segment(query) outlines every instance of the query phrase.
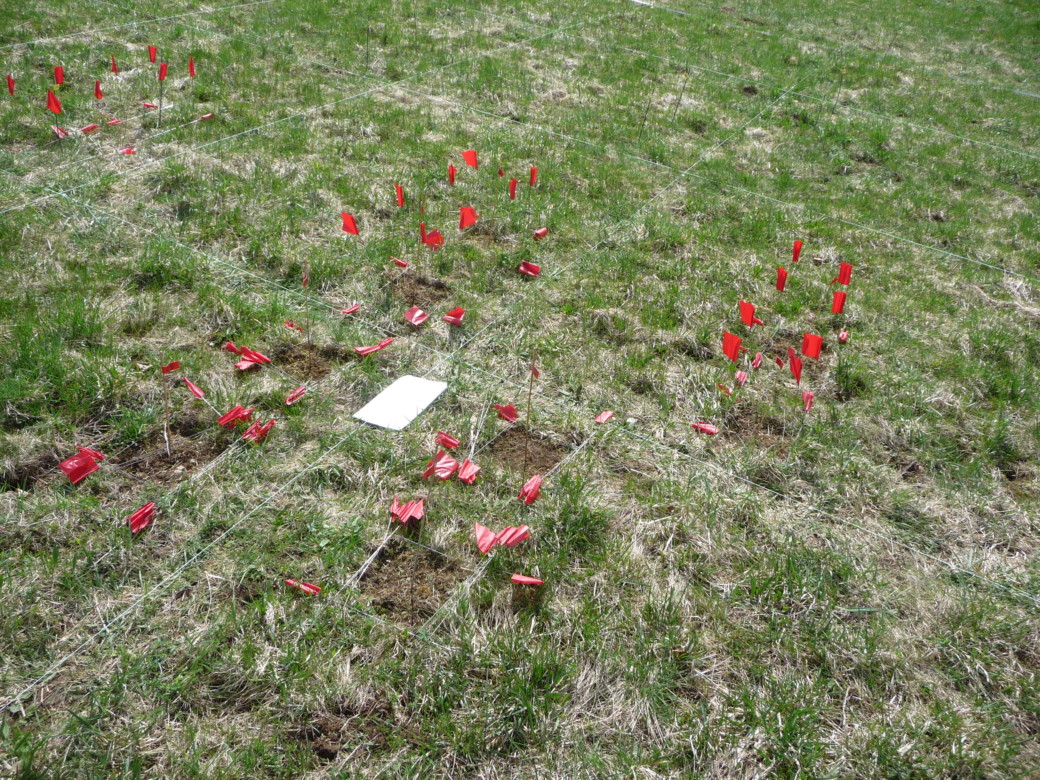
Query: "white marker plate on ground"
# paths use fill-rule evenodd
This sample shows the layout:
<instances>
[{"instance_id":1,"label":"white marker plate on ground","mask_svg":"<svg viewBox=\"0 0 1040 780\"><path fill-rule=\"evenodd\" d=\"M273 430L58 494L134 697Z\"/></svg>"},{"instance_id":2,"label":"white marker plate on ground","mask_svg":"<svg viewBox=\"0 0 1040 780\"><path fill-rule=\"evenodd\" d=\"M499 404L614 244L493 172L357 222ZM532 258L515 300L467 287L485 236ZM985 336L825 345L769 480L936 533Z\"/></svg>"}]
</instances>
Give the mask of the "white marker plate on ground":
<instances>
[{"instance_id":1,"label":"white marker plate on ground","mask_svg":"<svg viewBox=\"0 0 1040 780\"><path fill-rule=\"evenodd\" d=\"M447 383L428 380L412 376L404 376L399 378L381 392L367 404L354 414L355 418L373 425L393 430L401 430L409 424L442 394L447 387Z\"/></svg>"}]
</instances>

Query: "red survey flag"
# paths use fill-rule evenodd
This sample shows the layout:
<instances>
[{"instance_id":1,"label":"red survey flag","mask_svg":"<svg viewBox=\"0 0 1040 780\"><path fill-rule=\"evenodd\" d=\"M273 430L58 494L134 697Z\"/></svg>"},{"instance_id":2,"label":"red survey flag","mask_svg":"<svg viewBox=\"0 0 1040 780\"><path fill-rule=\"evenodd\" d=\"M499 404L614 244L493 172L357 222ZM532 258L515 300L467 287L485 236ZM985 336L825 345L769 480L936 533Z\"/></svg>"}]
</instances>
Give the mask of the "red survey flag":
<instances>
[{"instance_id":1,"label":"red survey flag","mask_svg":"<svg viewBox=\"0 0 1040 780\"><path fill-rule=\"evenodd\" d=\"M478 168L479 166L477 158L477 152L474 150L467 150L462 153L463 160L469 167Z\"/></svg>"},{"instance_id":2,"label":"red survey flag","mask_svg":"<svg viewBox=\"0 0 1040 780\"><path fill-rule=\"evenodd\" d=\"M123 123L123 120L117 119L118 118L114 118L109 120L106 124L110 126L118 125Z\"/></svg>"},{"instance_id":3,"label":"red survey flag","mask_svg":"<svg viewBox=\"0 0 1040 780\"><path fill-rule=\"evenodd\" d=\"M409 263L399 258L395 257L391 257L391 259L396 266L403 268L407 268Z\"/></svg>"},{"instance_id":4,"label":"red survey flag","mask_svg":"<svg viewBox=\"0 0 1040 780\"><path fill-rule=\"evenodd\" d=\"M404 319L415 327L421 326L424 322L428 320L429 315L418 307L414 306L404 313Z\"/></svg>"},{"instance_id":5,"label":"red survey flag","mask_svg":"<svg viewBox=\"0 0 1040 780\"><path fill-rule=\"evenodd\" d=\"M54 66L54 77L55 85L59 86L63 85L65 81L63 67L61 66Z\"/></svg>"},{"instance_id":6,"label":"red survey flag","mask_svg":"<svg viewBox=\"0 0 1040 780\"><path fill-rule=\"evenodd\" d=\"M846 329L842 329L839 334L838 338L840 343L844 344L848 342L850 334Z\"/></svg>"},{"instance_id":7,"label":"red survey flag","mask_svg":"<svg viewBox=\"0 0 1040 780\"><path fill-rule=\"evenodd\" d=\"M535 240L539 240L547 236L547 227L542 227L535 230L534 235Z\"/></svg>"},{"instance_id":8,"label":"red survey flag","mask_svg":"<svg viewBox=\"0 0 1040 780\"><path fill-rule=\"evenodd\" d=\"M448 177L449 185L454 185L455 181L456 169L453 164L449 164L448 169Z\"/></svg>"},{"instance_id":9,"label":"red survey flag","mask_svg":"<svg viewBox=\"0 0 1040 780\"><path fill-rule=\"evenodd\" d=\"M460 440L457 438L443 431L438 431L435 436L435 441L437 444L445 449L457 449L460 445Z\"/></svg>"},{"instance_id":10,"label":"red survey flag","mask_svg":"<svg viewBox=\"0 0 1040 780\"><path fill-rule=\"evenodd\" d=\"M545 581L537 578L517 573L511 574L511 580L514 584L530 586L540 586L544 585Z\"/></svg>"},{"instance_id":11,"label":"red survey flag","mask_svg":"<svg viewBox=\"0 0 1040 780\"><path fill-rule=\"evenodd\" d=\"M127 146L119 149L118 153L126 155L132 155L136 154L135 149L131 146Z\"/></svg>"},{"instance_id":12,"label":"red survey flag","mask_svg":"<svg viewBox=\"0 0 1040 780\"><path fill-rule=\"evenodd\" d=\"M438 230L427 232L425 226L425 222L420 222L420 234L422 243L423 243L435 250L444 244L444 239Z\"/></svg>"},{"instance_id":13,"label":"red survey flag","mask_svg":"<svg viewBox=\"0 0 1040 780\"><path fill-rule=\"evenodd\" d=\"M119 74L119 70L115 61L114 54L110 54L110 69L112 73L117 75Z\"/></svg>"},{"instance_id":14,"label":"red survey flag","mask_svg":"<svg viewBox=\"0 0 1040 780\"><path fill-rule=\"evenodd\" d=\"M157 52L157 48L154 46L147 46L148 50L149 60L152 63L156 62Z\"/></svg>"},{"instance_id":15,"label":"red survey flag","mask_svg":"<svg viewBox=\"0 0 1040 780\"><path fill-rule=\"evenodd\" d=\"M803 364L802 360L798 357L793 348L789 348L788 351L790 371L796 380L796 384L800 384ZM782 361L777 357L778 364L782 367Z\"/></svg>"},{"instance_id":16,"label":"red survey flag","mask_svg":"<svg viewBox=\"0 0 1040 780\"><path fill-rule=\"evenodd\" d=\"M293 579L287 579L283 582L289 587L300 591L307 595L311 596L319 594L322 590L319 586L306 582Z\"/></svg>"},{"instance_id":17,"label":"red survey flag","mask_svg":"<svg viewBox=\"0 0 1040 780\"><path fill-rule=\"evenodd\" d=\"M524 541L530 538L530 529L526 524L519 527L510 526L506 528L497 535L497 543L511 548Z\"/></svg>"},{"instance_id":18,"label":"red survey flag","mask_svg":"<svg viewBox=\"0 0 1040 780\"><path fill-rule=\"evenodd\" d=\"M515 200L516 196L516 192L518 180L517 178L510 179L509 188L509 194L510 200Z\"/></svg>"},{"instance_id":19,"label":"red survey flag","mask_svg":"<svg viewBox=\"0 0 1040 780\"><path fill-rule=\"evenodd\" d=\"M170 361L170 363L161 367L162 372L164 375L172 372L177 370L181 368L179 361L175 361Z\"/></svg>"},{"instance_id":20,"label":"red survey flag","mask_svg":"<svg viewBox=\"0 0 1040 780\"><path fill-rule=\"evenodd\" d=\"M423 473L423 479L427 479L431 476L435 476L443 481L447 480L459 469L459 463L443 450L439 450L432 460L427 463L425 471Z\"/></svg>"},{"instance_id":21,"label":"red survey flag","mask_svg":"<svg viewBox=\"0 0 1040 780\"><path fill-rule=\"evenodd\" d=\"M757 352L751 364L751 368L755 369L759 368L763 360L764 355L760 352Z\"/></svg>"},{"instance_id":22,"label":"red survey flag","mask_svg":"<svg viewBox=\"0 0 1040 780\"><path fill-rule=\"evenodd\" d=\"M15 93L15 81L12 74L7 74L7 86L9 95L13 96Z\"/></svg>"},{"instance_id":23,"label":"red survey flag","mask_svg":"<svg viewBox=\"0 0 1040 780\"><path fill-rule=\"evenodd\" d=\"M847 295L845 291L835 290L833 296L831 313L836 314L841 314L843 311Z\"/></svg>"},{"instance_id":24,"label":"red survey flag","mask_svg":"<svg viewBox=\"0 0 1040 780\"><path fill-rule=\"evenodd\" d=\"M533 359L530 365L530 370L532 375L534 379L540 379L540 372L535 363Z\"/></svg>"},{"instance_id":25,"label":"red survey flag","mask_svg":"<svg viewBox=\"0 0 1040 780\"><path fill-rule=\"evenodd\" d=\"M90 134L96 131L100 127L96 124L90 124L80 129L80 132L85 135Z\"/></svg>"},{"instance_id":26,"label":"red survey flag","mask_svg":"<svg viewBox=\"0 0 1040 780\"><path fill-rule=\"evenodd\" d=\"M361 304L359 303L355 303L350 306L346 308L341 311L341 315L347 316L352 315L356 313L360 310Z\"/></svg>"},{"instance_id":27,"label":"red survey flag","mask_svg":"<svg viewBox=\"0 0 1040 780\"><path fill-rule=\"evenodd\" d=\"M781 292L785 289L788 273L783 267L778 267L777 270L776 289Z\"/></svg>"},{"instance_id":28,"label":"red survey flag","mask_svg":"<svg viewBox=\"0 0 1040 780\"><path fill-rule=\"evenodd\" d=\"M473 484L481 468L473 462L467 456L459 467L458 475L458 479L465 484Z\"/></svg>"},{"instance_id":29,"label":"red survey flag","mask_svg":"<svg viewBox=\"0 0 1040 780\"><path fill-rule=\"evenodd\" d=\"M542 483L542 475L534 475L525 483L521 490L518 498L526 505L530 505L539 497Z\"/></svg>"},{"instance_id":30,"label":"red survey flag","mask_svg":"<svg viewBox=\"0 0 1040 780\"><path fill-rule=\"evenodd\" d=\"M460 215L459 230L463 230L468 227L474 225L479 217L476 213L474 208L469 206L460 207Z\"/></svg>"},{"instance_id":31,"label":"red survey flag","mask_svg":"<svg viewBox=\"0 0 1040 780\"><path fill-rule=\"evenodd\" d=\"M186 377L181 377L190 392L198 399L203 399L205 395L203 391Z\"/></svg>"},{"instance_id":32,"label":"red survey flag","mask_svg":"<svg viewBox=\"0 0 1040 780\"><path fill-rule=\"evenodd\" d=\"M723 337L722 350L725 356L729 357L735 363L738 359L741 351L745 349L741 345L741 338L725 330Z\"/></svg>"},{"instance_id":33,"label":"red survey flag","mask_svg":"<svg viewBox=\"0 0 1040 780\"><path fill-rule=\"evenodd\" d=\"M266 423L262 424L258 421L251 424L241 436L241 439L252 441L255 443L260 443L274 426L276 421L270 418Z\"/></svg>"},{"instance_id":34,"label":"red survey flag","mask_svg":"<svg viewBox=\"0 0 1040 780\"><path fill-rule=\"evenodd\" d=\"M359 235L359 234L355 219L352 215L344 211L345 212L341 212L342 218L342 230L350 234Z\"/></svg>"},{"instance_id":35,"label":"red survey flag","mask_svg":"<svg viewBox=\"0 0 1040 780\"><path fill-rule=\"evenodd\" d=\"M499 177L504 177L504 169L500 167L498 170L498 173Z\"/></svg>"},{"instance_id":36,"label":"red survey flag","mask_svg":"<svg viewBox=\"0 0 1040 780\"><path fill-rule=\"evenodd\" d=\"M405 205L403 187L395 182L394 186L396 198L396 202L398 207L402 207Z\"/></svg>"},{"instance_id":37,"label":"red survey flag","mask_svg":"<svg viewBox=\"0 0 1040 780\"><path fill-rule=\"evenodd\" d=\"M816 359L820 357L821 350L823 343L823 337L814 334L804 333L801 352L808 357Z\"/></svg>"},{"instance_id":38,"label":"red survey flag","mask_svg":"<svg viewBox=\"0 0 1040 780\"><path fill-rule=\"evenodd\" d=\"M807 415L810 412L813 406L814 400L814 393L807 391L803 391L802 398L804 406L804 410Z\"/></svg>"},{"instance_id":39,"label":"red survey flag","mask_svg":"<svg viewBox=\"0 0 1040 780\"><path fill-rule=\"evenodd\" d=\"M54 93L52 89L48 89L47 94L47 109L56 114L62 114L62 107L61 103Z\"/></svg>"},{"instance_id":40,"label":"red survey flag","mask_svg":"<svg viewBox=\"0 0 1040 780\"><path fill-rule=\"evenodd\" d=\"M779 357L775 357L774 360L777 366L782 370L784 367L784 361ZM790 349L789 352L791 351Z\"/></svg>"},{"instance_id":41,"label":"red survey flag","mask_svg":"<svg viewBox=\"0 0 1040 780\"><path fill-rule=\"evenodd\" d=\"M167 63L161 62L159 67L158 76L158 80L161 82L166 79L168 67Z\"/></svg>"},{"instance_id":42,"label":"red survey flag","mask_svg":"<svg viewBox=\"0 0 1040 780\"><path fill-rule=\"evenodd\" d=\"M158 108L158 105L147 102L143 102L143 106L149 110L153 110Z\"/></svg>"},{"instance_id":43,"label":"red survey flag","mask_svg":"<svg viewBox=\"0 0 1040 780\"><path fill-rule=\"evenodd\" d=\"M69 138L69 133L61 127L55 126L51 126L52 130L59 139Z\"/></svg>"},{"instance_id":44,"label":"red survey flag","mask_svg":"<svg viewBox=\"0 0 1040 780\"><path fill-rule=\"evenodd\" d=\"M839 275L832 280L831 284L837 283L843 285L849 285L851 281L851 274L854 267L848 263L844 261L840 263L839 271Z\"/></svg>"},{"instance_id":45,"label":"red survey flag","mask_svg":"<svg viewBox=\"0 0 1040 780\"><path fill-rule=\"evenodd\" d=\"M94 91L95 99L99 100L103 100L103 93L100 80L95 80L95 87Z\"/></svg>"},{"instance_id":46,"label":"red survey flag","mask_svg":"<svg viewBox=\"0 0 1040 780\"><path fill-rule=\"evenodd\" d=\"M479 523L474 523L474 530L478 548L482 554L487 555L497 542L497 536L489 529Z\"/></svg>"},{"instance_id":47,"label":"red survey flag","mask_svg":"<svg viewBox=\"0 0 1040 780\"><path fill-rule=\"evenodd\" d=\"M287 329L294 330L301 332L303 332L303 328L292 321L285 321L283 324Z\"/></svg>"},{"instance_id":48,"label":"red survey flag","mask_svg":"<svg viewBox=\"0 0 1040 780\"><path fill-rule=\"evenodd\" d=\"M746 383L748 379L748 374L741 370L736 372L735 377L735 382L738 387L743 387Z\"/></svg>"},{"instance_id":49,"label":"red survey flag","mask_svg":"<svg viewBox=\"0 0 1040 780\"><path fill-rule=\"evenodd\" d=\"M798 262L801 251L804 243L800 240L796 240L794 243L793 248L792 262L794 263Z\"/></svg>"},{"instance_id":50,"label":"red survey flag","mask_svg":"<svg viewBox=\"0 0 1040 780\"><path fill-rule=\"evenodd\" d=\"M253 408L245 408L240 405L237 405L219 418L217 423L222 427L229 428L234 427L238 422L249 422L252 416Z\"/></svg>"},{"instance_id":51,"label":"red survey flag","mask_svg":"<svg viewBox=\"0 0 1040 780\"><path fill-rule=\"evenodd\" d=\"M290 393L285 400L285 405L289 406L293 404L305 395L307 391L306 385L301 385Z\"/></svg>"},{"instance_id":52,"label":"red survey flag","mask_svg":"<svg viewBox=\"0 0 1040 780\"><path fill-rule=\"evenodd\" d=\"M717 387L722 393L728 397L733 395L733 391L726 386L720 383L717 383Z\"/></svg>"},{"instance_id":53,"label":"red survey flag","mask_svg":"<svg viewBox=\"0 0 1040 780\"><path fill-rule=\"evenodd\" d=\"M756 307L747 301L741 300L739 306L741 318L744 324L750 328L756 325L764 325L764 322L755 316Z\"/></svg>"},{"instance_id":54,"label":"red survey flag","mask_svg":"<svg viewBox=\"0 0 1040 780\"><path fill-rule=\"evenodd\" d=\"M596 424L603 424L610 420L614 415L613 411L608 410L602 412L593 419Z\"/></svg>"},{"instance_id":55,"label":"red survey flag","mask_svg":"<svg viewBox=\"0 0 1040 780\"><path fill-rule=\"evenodd\" d=\"M96 450L80 447L77 454L59 463L59 467L75 486L86 477L98 470L97 461L106 459L104 455Z\"/></svg>"},{"instance_id":56,"label":"red survey flag","mask_svg":"<svg viewBox=\"0 0 1040 780\"><path fill-rule=\"evenodd\" d=\"M394 341L394 337L388 337L380 341L377 345L371 346L355 347L354 351L358 354L364 357L384 349Z\"/></svg>"},{"instance_id":57,"label":"red survey flag","mask_svg":"<svg viewBox=\"0 0 1040 780\"><path fill-rule=\"evenodd\" d=\"M465 310L459 307L457 307L442 317L442 320L456 327L461 327L463 323L463 319L465 315Z\"/></svg>"},{"instance_id":58,"label":"red survey flag","mask_svg":"<svg viewBox=\"0 0 1040 780\"><path fill-rule=\"evenodd\" d=\"M529 186L533 187L536 186L538 173L538 169L537 166L531 166L530 173Z\"/></svg>"},{"instance_id":59,"label":"red survey flag","mask_svg":"<svg viewBox=\"0 0 1040 780\"><path fill-rule=\"evenodd\" d=\"M540 272L540 266L528 261L523 261L517 270L519 274L528 276L533 278L539 276Z\"/></svg>"},{"instance_id":60,"label":"red survey flag","mask_svg":"<svg viewBox=\"0 0 1040 780\"><path fill-rule=\"evenodd\" d=\"M189 77L194 78L196 77L196 70L194 61L193 56L189 56L188 69Z\"/></svg>"},{"instance_id":61,"label":"red survey flag","mask_svg":"<svg viewBox=\"0 0 1040 780\"><path fill-rule=\"evenodd\" d=\"M494 407L496 410L499 417L504 420L511 423L515 422L518 418L518 413L514 405L510 404L506 405L495 404Z\"/></svg>"},{"instance_id":62,"label":"red survey flag","mask_svg":"<svg viewBox=\"0 0 1040 780\"><path fill-rule=\"evenodd\" d=\"M700 433L713 436L719 434L719 429L715 426L705 422L697 422L695 423L691 423L691 428Z\"/></svg>"},{"instance_id":63,"label":"red survey flag","mask_svg":"<svg viewBox=\"0 0 1040 780\"><path fill-rule=\"evenodd\" d=\"M132 533L135 535L150 525L155 514L156 506L155 502L148 502L130 515L126 519Z\"/></svg>"}]
</instances>

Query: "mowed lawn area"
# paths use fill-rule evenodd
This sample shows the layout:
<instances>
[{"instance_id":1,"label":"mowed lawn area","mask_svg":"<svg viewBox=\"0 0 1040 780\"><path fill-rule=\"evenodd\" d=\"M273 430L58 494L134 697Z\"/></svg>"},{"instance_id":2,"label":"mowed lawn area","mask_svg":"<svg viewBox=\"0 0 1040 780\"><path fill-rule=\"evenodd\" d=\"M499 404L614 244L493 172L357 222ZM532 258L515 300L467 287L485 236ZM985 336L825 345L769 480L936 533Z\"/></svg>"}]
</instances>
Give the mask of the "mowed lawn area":
<instances>
[{"instance_id":1,"label":"mowed lawn area","mask_svg":"<svg viewBox=\"0 0 1040 780\"><path fill-rule=\"evenodd\" d=\"M936 778L1029 777L1040 768L1040 18L1026 0L863 2L533 0L147 1L28 0L4 9L0 43L0 259L0 775L23 778ZM405 375L447 383L438 399L400 432L357 420L354 412Z\"/></svg>"}]
</instances>

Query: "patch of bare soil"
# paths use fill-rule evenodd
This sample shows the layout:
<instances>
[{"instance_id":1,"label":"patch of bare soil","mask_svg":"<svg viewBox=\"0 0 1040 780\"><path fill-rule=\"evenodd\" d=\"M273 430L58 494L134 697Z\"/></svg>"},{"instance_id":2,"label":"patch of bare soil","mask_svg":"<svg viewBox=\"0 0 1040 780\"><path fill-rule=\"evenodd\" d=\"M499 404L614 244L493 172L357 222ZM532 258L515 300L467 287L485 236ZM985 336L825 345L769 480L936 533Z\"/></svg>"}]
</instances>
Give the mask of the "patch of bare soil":
<instances>
[{"instance_id":1,"label":"patch of bare soil","mask_svg":"<svg viewBox=\"0 0 1040 780\"><path fill-rule=\"evenodd\" d=\"M387 746L386 729L390 727L392 716L390 705L385 701L377 701L358 707L341 701L330 713L315 713L310 715L304 724L292 730L291 736L310 747L318 757L326 761L334 759L346 745L362 741L370 744L374 751L383 751Z\"/></svg>"},{"instance_id":2,"label":"patch of bare soil","mask_svg":"<svg viewBox=\"0 0 1040 780\"><path fill-rule=\"evenodd\" d=\"M197 417L188 417L171 423L169 434L169 456L161 429L147 441L132 446L110 460L111 464L129 474L154 483L170 485L178 483L219 456L227 447L227 443L199 433L208 427L215 426L212 420L207 423Z\"/></svg>"},{"instance_id":3,"label":"patch of bare soil","mask_svg":"<svg viewBox=\"0 0 1040 780\"><path fill-rule=\"evenodd\" d=\"M407 271L395 278L391 284L391 290L401 301L411 306L418 306L429 313L432 308L451 293L451 287L444 281L433 277L429 277L412 271Z\"/></svg>"},{"instance_id":4,"label":"patch of bare soil","mask_svg":"<svg viewBox=\"0 0 1040 780\"><path fill-rule=\"evenodd\" d=\"M51 474L61 460L57 452L48 452L40 455L22 464L13 466L0 475L0 492L8 490L18 490L29 491L34 489L39 482Z\"/></svg>"},{"instance_id":5,"label":"patch of bare soil","mask_svg":"<svg viewBox=\"0 0 1040 780\"><path fill-rule=\"evenodd\" d=\"M517 470L523 469L525 460L525 451L528 451L527 461L529 474L546 474L566 457L569 450L535 434L529 434L524 428L511 428L495 439L488 450L493 459L506 467Z\"/></svg>"},{"instance_id":6,"label":"patch of bare soil","mask_svg":"<svg viewBox=\"0 0 1040 780\"><path fill-rule=\"evenodd\" d=\"M420 625L436 612L457 586L465 579L467 572L454 560L398 539L393 539L386 546L361 580L361 592L371 599L372 605L395 623L415 627Z\"/></svg>"},{"instance_id":7,"label":"patch of bare soil","mask_svg":"<svg viewBox=\"0 0 1040 780\"><path fill-rule=\"evenodd\" d=\"M321 379L330 373L333 363L354 359L355 354L348 349L334 345L319 345L302 341L284 345L275 350L271 356L280 368L295 377L311 380Z\"/></svg>"}]
</instances>

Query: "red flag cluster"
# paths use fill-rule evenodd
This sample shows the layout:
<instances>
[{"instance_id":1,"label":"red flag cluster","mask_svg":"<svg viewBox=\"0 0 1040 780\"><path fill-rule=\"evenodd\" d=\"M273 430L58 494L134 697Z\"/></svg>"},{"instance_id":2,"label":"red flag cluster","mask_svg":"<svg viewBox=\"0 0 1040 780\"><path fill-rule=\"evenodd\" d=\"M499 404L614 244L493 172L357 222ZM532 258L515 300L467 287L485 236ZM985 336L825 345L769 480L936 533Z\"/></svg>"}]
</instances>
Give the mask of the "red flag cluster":
<instances>
[{"instance_id":1,"label":"red flag cluster","mask_svg":"<svg viewBox=\"0 0 1040 780\"><path fill-rule=\"evenodd\" d=\"M368 356L384 349L394 341L394 337L387 337L375 345L369 346L355 347L354 351L363 357Z\"/></svg>"},{"instance_id":2,"label":"red flag cluster","mask_svg":"<svg viewBox=\"0 0 1040 780\"><path fill-rule=\"evenodd\" d=\"M407 525L414 520L421 520L424 516L424 498L416 499L401 505L396 494L389 509L389 513L394 520L402 525Z\"/></svg>"},{"instance_id":3,"label":"red flag cluster","mask_svg":"<svg viewBox=\"0 0 1040 780\"><path fill-rule=\"evenodd\" d=\"M241 405L237 405L217 419L218 423L221 427L230 428L234 427L241 422L249 422L252 418L252 414L255 409L242 407Z\"/></svg>"},{"instance_id":4,"label":"red flag cluster","mask_svg":"<svg viewBox=\"0 0 1040 780\"><path fill-rule=\"evenodd\" d=\"M241 439L258 443L264 440L271 429L275 426L276 422L274 419L269 419L265 424L258 421L253 422L245 431L242 435Z\"/></svg>"},{"instance_id":5,"label":"red flag cluster","mask_svg":"<svg viewBox=\"0 0 1040 780\"><path fill-rule=\"evenodd\" d=\"M499 545L511 548L530 538L530 529L526 524L518 527L511 526L496 534L481 524L475 522L474 529L478 548L482 554L487 555L494 546Z\"/></svg>"},{"instance_id":6,"label":"red flag cluster","mask_svg":"<svg viewBox=\"0 0 1040 780\"><path fill-rule=\"evenodd\" d=\"M534 475L522 487L518 498L526 505L530 505L539 497L543 480L541 475Z\"/></svg>"},{"instance_id":7,"label":"red flag cluster","mask_svg":"<svg viewBox=\"0 0 1040 780\"><path fill-rule=\"evenodd\" d=\"M239 355L242 359L235 364L235 368L242 371L249 370L255 366L271 363L271 359L263 354L243 346L238 348L233 342L229 341L224 344L224 350Z\"/></svg>"}]
</instances>

